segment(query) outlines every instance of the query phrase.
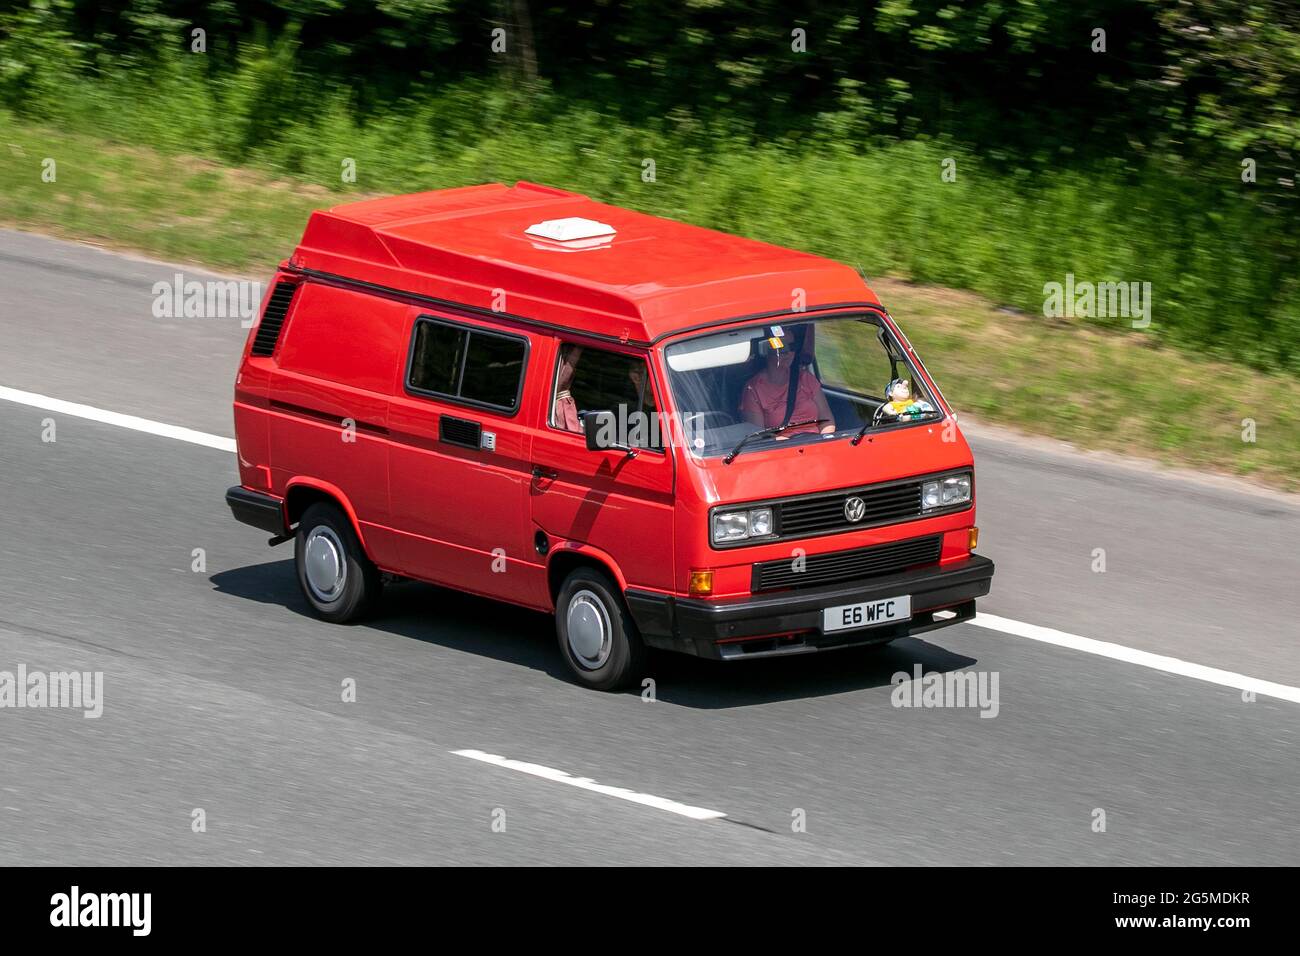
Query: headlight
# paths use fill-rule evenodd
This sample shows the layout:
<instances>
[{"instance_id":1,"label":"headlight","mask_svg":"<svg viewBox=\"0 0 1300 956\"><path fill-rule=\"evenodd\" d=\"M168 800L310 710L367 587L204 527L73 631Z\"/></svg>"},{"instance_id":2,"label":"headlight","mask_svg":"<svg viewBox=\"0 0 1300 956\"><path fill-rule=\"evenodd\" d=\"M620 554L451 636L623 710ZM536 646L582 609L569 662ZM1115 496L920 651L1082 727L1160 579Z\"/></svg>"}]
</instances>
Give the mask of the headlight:
<instances>
[{"instance_id":1,"label":"headlight","mask_svg":"<svg viewBox=\"0 0 1300 956\"><path fill-rule=\"evenodd\" d=\"M941 499L941 482L937 481L932 481L923 483L922 490L922 502L923 510L928 510L934 508L939 507Z\"/></svg>"},{"instance_id":2,"label":"headlight","mask_svg":"<svg viewBox=\"0 0 1300 956\"><path fill-rule=\"evenodd\" d=\"M969 502L971 497L971 480L969 474L952 477L944 480L941 493L942 503L945 505Z\"/></svg>"},{"instance_id":3,"label":"headlight","mask_svg":"<svg viewBox=\"0 0 1300 956\"><path fill-rule=\"evenodd\" d=\"M939 508L945 508L970 502L971 498L971 474L962 474L938 480L925 482L922 487L922 511L927 511Z\"/></svg>"},{"instance_id":4,"label":"headlight","mask_svg":"<svg viewBox=\"0 0 1300 956\"><path fill-rule=\"evenodd\" d=\"M751 510L715 513L713 517L712 532L712 539L715 544L737 541L755 537L762 537L770 535L773 529L772 511L769 507Z\"/></svg>"}]
</instances>

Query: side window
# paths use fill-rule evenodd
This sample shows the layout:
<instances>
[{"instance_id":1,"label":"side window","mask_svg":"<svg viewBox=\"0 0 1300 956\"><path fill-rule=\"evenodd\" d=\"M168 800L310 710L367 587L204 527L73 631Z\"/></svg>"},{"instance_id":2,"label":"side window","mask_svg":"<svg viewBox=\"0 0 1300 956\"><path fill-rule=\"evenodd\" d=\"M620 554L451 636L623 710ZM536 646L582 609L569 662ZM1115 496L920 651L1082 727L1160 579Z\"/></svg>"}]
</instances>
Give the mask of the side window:
<instances>
[{"instance_id":1,"label":"side window","mask_svg":"<svg viewBox=\"0 0 1300 956\"><path fill-rule=\"evenodd\" d=\"M563 344L561 348L557 367L550 420L552 427L577 433L582 431L580 412L612 410L627 425L627 442L637 447L662 449L657 412L646 361L643 357L608 351L572 344Z\"/></svg>"},{"instance_id":2,"label":"side window","mask_svg":"<svg viewBox=\"0 0 1300 956\"><path fill-rule=\"evenodd\" d=\"M909 372L905 357L899 352L892 352L882 329L873 323L847 320L830 320L816 323L816 369L824 386L837 391L883 399L886 386L896 376L911 380L916 377ZM911 384L917 397L925 397L923 384L918 381Z\"/></svg>"},{"instance_id":3,"label":"side window","mask_svg":"<svg viewBox=\"0 0 1300 956\"><path fill-rule=\"evenodd\" d=\"M419 321L417 325L409 383L413 389L454 396L458 394L458 378L468 334L466 329L439 323Z\"/></svg>"},{"instance_id":4,"label":"side window","mask_svg":"<svg viewBox=\"0 0 1300 956\"><path fill-rule=\"evenodd\" d=\"M528 342L520 337L421 318L417 320L407 383L411 389L510 412L517 410Z\"/></svg>"},{"instance_id":5,"label":"side window","mask_svg":"<svg viewBox=\"0 0 1300 956\"><path fill-rule=\"evenodd\" d=\"M469 342L462 371L460 397L513 411L516 406L524 367L526 341L516 338L489 334L475 331L469 333Z\"/></svg>"}]
</instances>

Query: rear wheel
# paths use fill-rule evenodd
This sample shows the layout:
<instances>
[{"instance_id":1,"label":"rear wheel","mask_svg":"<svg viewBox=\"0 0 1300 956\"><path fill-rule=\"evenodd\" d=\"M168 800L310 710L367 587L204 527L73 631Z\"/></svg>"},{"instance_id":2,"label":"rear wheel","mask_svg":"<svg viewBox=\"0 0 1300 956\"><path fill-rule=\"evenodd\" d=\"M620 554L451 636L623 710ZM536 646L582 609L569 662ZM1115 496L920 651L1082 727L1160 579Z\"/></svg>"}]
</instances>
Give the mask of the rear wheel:
<instances>
[{"instance_id":1,"label":"rear wheel","mask_svg":"<svg viewBox=\"0 0 1300 956\"><path fill-rule=\"evenodd\" d=\"M295 538L295 560L300 588L316 616L335 623L345 623L361 619L375 607L382 589L382 575L365 554L348 518L337 505L317 503L307 507L298 525Z\"/></svg>"},{"instance_id":2,"label":"rear wheel","mask_svg":"<svg viewBox=\"0 0 1300 956\"><path fill-rule=\"evenodd\" d=\"M590 568L577 568L565 579L556 600L556 626L560 650L574 675L584 686L601 690L615 690L630 686L643 674L646 657L646 650L615 584L607 575Z\"/></svg>"}]
</instances>

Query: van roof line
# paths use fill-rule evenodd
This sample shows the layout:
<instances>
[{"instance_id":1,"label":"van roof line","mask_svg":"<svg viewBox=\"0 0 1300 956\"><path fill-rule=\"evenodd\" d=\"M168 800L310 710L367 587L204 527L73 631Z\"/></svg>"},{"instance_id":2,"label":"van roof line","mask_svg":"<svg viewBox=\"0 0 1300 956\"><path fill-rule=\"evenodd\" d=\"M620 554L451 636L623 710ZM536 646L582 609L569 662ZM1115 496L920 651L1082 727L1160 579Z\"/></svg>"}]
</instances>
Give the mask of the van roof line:
<instances>
[{"instance_id":1,"label":"van roof line","mask_svg":"<svg viewBox=\"0 0 1300 956\"><path fill-rule=\"evenodd\" d=\"M581 194L521 181L513 186L495 183L353 202L314 212L289 263L296 269L355 279L367 284L470 307L530 316L534 321L618 340L650 343L681 330L721 323L737 315L782 314L815 308L811 302L879 303L855 269L825 258L597 202ZM525 230L541 221L570 218L587 219L610 226L615 233L597 244L566 243L527 235Z\"/></svg>"},{"instance_id":2,"label":"van roof line","mask_svg":"<svg viewBox=\"0 0 1300 956\"><path fill-rule=\"evenodd\" d=\"M453 312L460 312L551 331L580 333L588 337L640 348L650 348L667 338L681 333L700 332L733 324L779 317L788 321L817 316L827 312L870 310L889 316L885 307L877 302L848 302L817 304L798 311L788 309L724 317L695 325L688 325L663 333L653 340L626 338L605 334L582 326L559 325L532 317L411 292L344 276L301 267L287 261L281 265L282 271L328 283L359 289Z\"/></svg>"}]
</instances>

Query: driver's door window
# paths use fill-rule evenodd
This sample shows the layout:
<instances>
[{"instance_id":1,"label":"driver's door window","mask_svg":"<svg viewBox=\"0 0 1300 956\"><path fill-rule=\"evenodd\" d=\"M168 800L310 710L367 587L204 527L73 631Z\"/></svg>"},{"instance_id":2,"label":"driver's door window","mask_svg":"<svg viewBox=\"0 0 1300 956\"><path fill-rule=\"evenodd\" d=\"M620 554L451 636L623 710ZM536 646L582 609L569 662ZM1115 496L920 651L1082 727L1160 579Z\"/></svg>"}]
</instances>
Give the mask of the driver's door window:
<instances>
[{"instance_id":1,"label":"driver's door window","mask_svg":"<svg viewBox=\"0 0 1300 956\"><path fill-rule=\"evenodd\" d=\"M663 446L648 366L643 357L566 342L559 350L549 421L550 427L581 434L581 412L610 410L628 426L628 445L661 450Z\"/></svg>"}]
</instances>

